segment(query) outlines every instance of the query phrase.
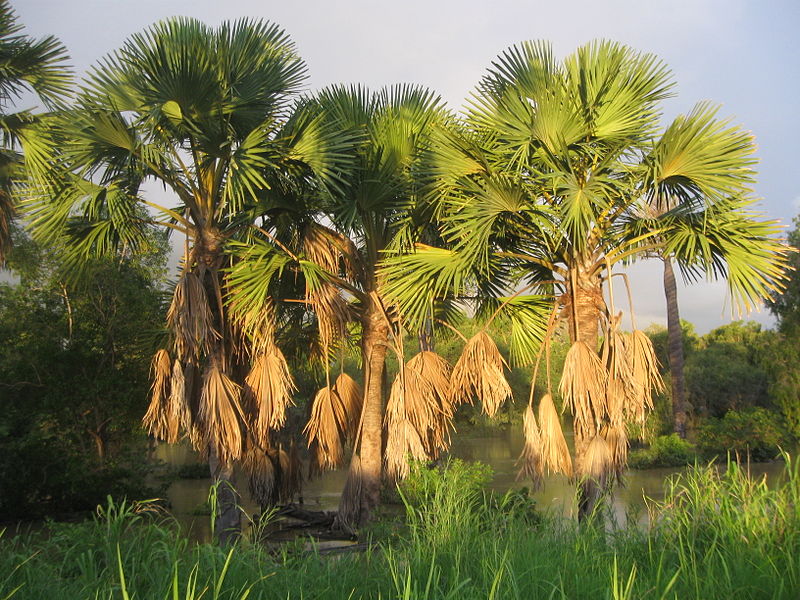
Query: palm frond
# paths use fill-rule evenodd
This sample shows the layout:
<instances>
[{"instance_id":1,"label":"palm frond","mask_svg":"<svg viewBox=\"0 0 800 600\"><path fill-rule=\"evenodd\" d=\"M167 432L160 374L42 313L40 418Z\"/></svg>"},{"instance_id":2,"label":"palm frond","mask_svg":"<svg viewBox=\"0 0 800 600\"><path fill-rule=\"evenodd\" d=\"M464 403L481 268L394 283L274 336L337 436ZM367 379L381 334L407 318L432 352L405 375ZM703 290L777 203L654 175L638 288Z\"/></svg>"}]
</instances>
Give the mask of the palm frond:
<instances>
[{"instance_id":1,"label":"palm frond","mask_svg":"<svg viewBox=\"0 0 800 600\"><path fill-rule=\"evenodd\" d=\"M221 463L225 464L240 458L243 450L243 415L240 403L241 389L220 367L217 360L211 359L204 372L198 418L199 433L202 447L197 449L205 455L213 446Z\"/></svg>"},{"instance_id":2,"label":"palm frond","mask_svg":"<svg viewBox=\"0 0 800 600\"><path fill-rule=\"evenodd\" d=\"M550 473L562 473L568 477L572 476L573 467L572 461L557 411L550 394L545 394L540 401L538 412L539 429L541 444L540 454L542 463L542 469Z\"/></svg>"},{"instance_id":3,"label":"palm frond","mask_svg":"<svg viewBox=\"0 0 800 600\"><path fill-rule=\"evenodd\" d=\"M541 486L541 482L544 472L544 464L542 454L542 441L540 431L532 407L529 403L526 408L523 418L524 446L520 456L517 461L518 471L517 476L517 480L526 479L530 479L535 490Z\"/></svg>"},{"instance_id":4,"label":"palm frond","mask_svg":"<svg viewBox=\"0 0 800 600\"><path fill-rule=\"evenodd\" d=\"M472 403L475 397L481 400L483 410L488 416L493 417L504 401L512 397L511 389L505 378L503 371L507 366L495 343L486 332L481 331L467 341L459 359L453 369L451 377L451 393L454 404L467 402Z\"/></svg>"},{"instance_id":5,"label":"palm frond","mask_svg":"<svg viewBox=\"0 0 800 600\"><path fill-rule=\"evenodd\" d=\"M607 409L605 405L606 396L607 372L598 355L585 342L577 341L572 344L566 356L559 388L561 395L564 399L565 405L573 414L579 429L590 433L596 431L598 425L607 413Z\"/></svg>"}]
</instances>

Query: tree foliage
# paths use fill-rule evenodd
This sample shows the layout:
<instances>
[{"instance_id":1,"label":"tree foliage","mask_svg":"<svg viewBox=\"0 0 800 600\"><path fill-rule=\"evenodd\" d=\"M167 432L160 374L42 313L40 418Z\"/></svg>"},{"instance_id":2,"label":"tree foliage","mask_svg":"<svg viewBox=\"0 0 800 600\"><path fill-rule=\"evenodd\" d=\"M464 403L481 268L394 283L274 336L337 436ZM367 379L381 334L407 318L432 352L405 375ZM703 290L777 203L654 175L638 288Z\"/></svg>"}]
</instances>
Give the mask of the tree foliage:
<instances>
[{"instance_id":1,"label":"tree foliage","mask_svg":"<svg viewBox=\"0 0 800 600\"><path fill-rule=\"evenodd\" d=\"M49 514L91 509L109 493L136 495L148 493L143 485L145 443L139 425L148 389L149 352L161 333L158 327L163 318L163 271L166 253L163 240L141 255L93 261L77 283L64 279L57 251L38 245L18 234L8 262L19 282L0 286L0 337L3 341L0 362L0 512L4 517Z\"/></svg>"}]
</instances>

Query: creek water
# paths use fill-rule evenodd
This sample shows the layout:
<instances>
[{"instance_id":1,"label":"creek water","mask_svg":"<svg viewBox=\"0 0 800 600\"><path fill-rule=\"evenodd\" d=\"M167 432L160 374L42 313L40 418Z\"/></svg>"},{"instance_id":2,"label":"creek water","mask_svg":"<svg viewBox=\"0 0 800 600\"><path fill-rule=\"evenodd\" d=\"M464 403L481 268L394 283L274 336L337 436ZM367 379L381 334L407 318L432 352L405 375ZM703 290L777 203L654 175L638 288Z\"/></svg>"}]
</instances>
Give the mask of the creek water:
<instances>
[{"instance_id":1,"label":"creek water","mask_svg":"<svg viewBox=\"0 0 800 600\"><path fill-rule=\"evenodd\" d=\"M479 461L490 466L494 472L490 487L500 492L530 486L530 481L517 481L517 461L524 443L521 427L513 427L507 430L498 430L486 435L454 435L449 456L469 461ZM663 499L666 478L684 470L680 468L658 468L642 470L630 470L626 473L624 486L616 486L609 506L617 523L624 524L629 517L646 524L645 497L656 500ZM208 498L210 479L178 479L169 486L167 494L173 516L189 531L189 536L200 541L210 539L210 516L196 513ZM309 510L336 510L348 470L341 469L304 482L303 495L304 507ZM531 494L541 509L555 511L568 516L575 515L575 486L561 475L546 477L541 489ZM172 445L160 444L155 450L155 457L174 467L199 462L196 453L187 445ZM752 475L758 477L765 475L769 481L776 481L785 468L782 462L754 463L749 467ZM245 514L252 515L259 511L256 506L248 502L245 494L242 503Z\"/></svg>"}]
</instances>

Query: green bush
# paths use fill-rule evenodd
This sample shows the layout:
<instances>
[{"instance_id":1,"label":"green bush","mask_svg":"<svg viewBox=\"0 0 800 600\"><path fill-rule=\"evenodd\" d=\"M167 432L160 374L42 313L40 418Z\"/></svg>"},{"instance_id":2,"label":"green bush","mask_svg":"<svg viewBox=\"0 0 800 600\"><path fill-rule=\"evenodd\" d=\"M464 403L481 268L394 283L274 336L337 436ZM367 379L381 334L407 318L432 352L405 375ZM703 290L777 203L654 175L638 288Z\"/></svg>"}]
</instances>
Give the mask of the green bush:
<instances>
[{"instance_id":1,"label":"green bush","mask_svg":"<svg viewBox=\"0 0 800 600\"><path fill-rule=\"evenodd\" d=\"M722 419L711 419L699 427L697 444L700 450L708 456L721 455L731 452L750 457L754 460L770 460L776 458L782 448L786 448L790 442L790 437L784 426L778 413L759 407L740 411L728 411Z\"/></svg>"},{"instance_id":2,"label":"green bush","mask_svg":"<svg viewBox=\"0 0 800 600\"><path fill-rule=\"evenodd\" d=\"M478 498L482 491L491 480L493 473L491 466L478 462L466 462L460 459L452 459L442 465L430 467L425 463L420 461L412 461L409 476L399 484L400 491L406 503L414 507L419 507L428 504L436 498L441 497L451 492L463 497Z\"/></svg>"},{"instance_id":3,"label":"green bush","mask_svg":"<svg viewBox=\"0 0 800 600\"><path fill-rule=\"evenodd\" d=\"M636 469L642 469L658 467L673 467L689 465L694 463L697 455L694 445L687 441L680 438L676 433L668 435L658 436L652 442L649 448L632 451L629 457L629 467Z\"/></svg>"}]
</instances>

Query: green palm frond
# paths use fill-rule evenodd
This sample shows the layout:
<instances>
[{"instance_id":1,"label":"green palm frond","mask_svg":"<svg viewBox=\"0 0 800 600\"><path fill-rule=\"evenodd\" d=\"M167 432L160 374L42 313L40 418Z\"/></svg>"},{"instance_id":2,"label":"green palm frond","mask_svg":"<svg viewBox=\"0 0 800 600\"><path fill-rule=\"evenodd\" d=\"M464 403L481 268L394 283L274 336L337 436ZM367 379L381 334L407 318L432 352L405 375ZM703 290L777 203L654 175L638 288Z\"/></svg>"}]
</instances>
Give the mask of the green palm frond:
<instances>
[{"instance_id":1,"label":"green palm frond","mask_svg":"<svg viewBox=\"0 0 800 600\"><path fill-rule=\"evenodd\" d=\"M686 280L693 281L705 275L711 279L726 279L730 290L733 311L751 311L772 292L782 290L788 263L789 247L779 239L781 228L777 221L763 219L762 215L753 209L754 200L744 197L720 199L707 207L701 199L695 203L704 209L691 211L682 206L667 213L659 220L663 230L663 253L676 259Z\"/></svg>"},{"instance_id":2,"label":"green palm frond","mask_svg":"<svg viewBox=\"0 0 800 600\"><path fill-rule=\"evenodd\" d=\"M716 119L719 108L708 103L699 103L689 114L677 117L668 127L643 162L645 171L646 193L654 207L662 212L678 202L690 201L696 198L705 198L710 200L749 193L754 180L755 144L752 135L738 127L730 125L729 121Z\"/></svg>"}]
</instances>

